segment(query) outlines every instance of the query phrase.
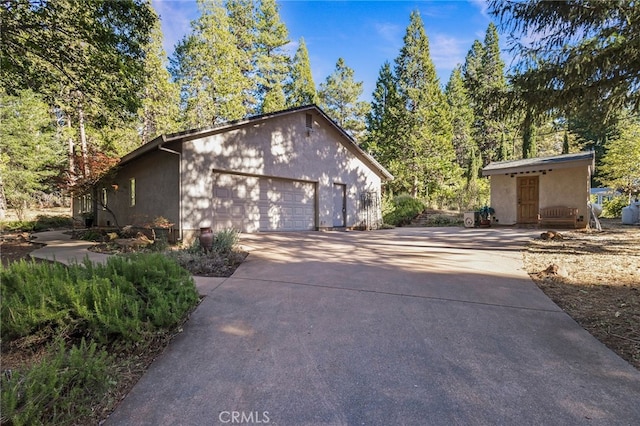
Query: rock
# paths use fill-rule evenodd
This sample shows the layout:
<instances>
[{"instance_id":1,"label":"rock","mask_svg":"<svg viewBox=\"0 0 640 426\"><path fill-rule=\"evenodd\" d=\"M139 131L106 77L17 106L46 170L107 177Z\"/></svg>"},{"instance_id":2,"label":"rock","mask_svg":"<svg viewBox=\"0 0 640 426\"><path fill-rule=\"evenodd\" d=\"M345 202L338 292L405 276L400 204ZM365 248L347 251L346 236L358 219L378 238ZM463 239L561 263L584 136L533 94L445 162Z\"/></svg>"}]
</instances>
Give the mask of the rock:
<instances>
[{"instance_id":1,"label":"rock","mask_svg":"<svg viewBox=\"0 0 640 426\"><path fill-rule=\"evenodd\" d=\"M545 232L540 235L541 240L563 240L564 237L559 232L553 231L550 230Z\"/></svg>"},{"instance_id":2,"label":"rock","mask_svg":"<svg viewBox=\"0 0 640 426\"><path fill-rule=\"evenodd\" d=\"M568 273L565 268L556 264L551 264L550 266L546 268L545 273L549 274L550 275L554 275L565 278L568 277Z\"/></svg>"}]
</instances>

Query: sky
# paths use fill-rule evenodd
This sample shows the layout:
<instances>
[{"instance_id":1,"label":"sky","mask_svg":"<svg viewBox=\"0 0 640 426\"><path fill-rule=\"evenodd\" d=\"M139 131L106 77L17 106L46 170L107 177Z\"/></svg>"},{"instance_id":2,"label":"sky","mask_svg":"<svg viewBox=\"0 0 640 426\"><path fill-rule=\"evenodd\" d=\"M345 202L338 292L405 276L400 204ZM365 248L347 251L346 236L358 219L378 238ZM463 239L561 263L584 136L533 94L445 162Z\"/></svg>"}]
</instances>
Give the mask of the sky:
<instances>
[{"instance_id":1,"label":"sky","mask_svg":"<svg viewBox=\"0 0 640 426\"><path fill-rule=\"evenodd\" d=\"M441 85L445 86L453 69L464 60L474 40L483 40L491 18L487 11L487 4L484 0L459 1L443 0L417 1L341 1L279 0L280 16L288 29L290 42L286 47L294 56L300 37L304 38L309 54L313 77L317 87L334 69L338 58L344 58L346 65L355 70L355 80L364 82L362 100L370 101L381 68L386 60L392 63L400 52L411 12L416 9L420 12L430 44L430 51ZM164 46L168 56L172 55L176 44L190 31L190 22L198 18L199 14L195 0L152 0L152 5L160 16L164 37ZM504 37L501 33L500 42L503 52L503 58L509 66Z\"/></svg>"}]
</instances>

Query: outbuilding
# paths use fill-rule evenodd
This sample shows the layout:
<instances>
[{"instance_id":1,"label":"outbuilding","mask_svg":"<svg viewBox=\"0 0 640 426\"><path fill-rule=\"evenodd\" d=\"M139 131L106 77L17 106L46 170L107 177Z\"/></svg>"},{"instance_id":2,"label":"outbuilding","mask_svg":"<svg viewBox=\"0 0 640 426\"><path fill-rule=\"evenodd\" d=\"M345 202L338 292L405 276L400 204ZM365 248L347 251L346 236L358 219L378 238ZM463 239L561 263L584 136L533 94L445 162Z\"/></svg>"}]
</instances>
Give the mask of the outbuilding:
<instances>
[{"instance_id":1,"label":"outbuilding","mask_svg":"<svg viewBox=\"0 0 640 426\"><path fill-rule=\"evenodd\" d=\"M589 213L588 204L590 196L591 180L595 165L595 156L593 152L578 153L491 163L482 169L483 176L490 176L491 206L495 211L491 221L501 225L519 225L538 224L541 218L541 211L555 212L572 211L575 218L575 228L585 228L589 222Z\"/></svg>"},{"instance_id":2,"label":"outbuilding","mask_svg":"<svg viewBox=\"0 0 640 426\"><path fill-rule=\"evenodd\" d=\"M216 230L233 228L242 232L318 230L340 228L375 228L381 221L380 201L382 181L394 179L388 171L360 148L352 137L314 104L227 123L213 127L160 136L123 157L114 171L94 188L92 200L76 198L73 215L79 217L88 211L94 213L95 223L100 226L127 225L142 226L162 217L174 225L178 238L192 239L203 226Z\"/></svg>"}]
</instances>

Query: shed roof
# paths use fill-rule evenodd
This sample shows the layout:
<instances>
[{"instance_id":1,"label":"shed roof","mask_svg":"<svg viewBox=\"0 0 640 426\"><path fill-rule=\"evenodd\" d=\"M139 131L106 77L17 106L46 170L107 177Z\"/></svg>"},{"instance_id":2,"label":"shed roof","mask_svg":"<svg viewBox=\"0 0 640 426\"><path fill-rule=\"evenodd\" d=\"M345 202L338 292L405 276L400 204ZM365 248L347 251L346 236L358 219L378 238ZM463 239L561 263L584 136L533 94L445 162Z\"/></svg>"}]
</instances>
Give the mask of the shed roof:
<instances>
[{"instance_id":1,"label":"shed roof","mask_svg":"<svg viewBox=\"0 0 640 426\"><path fill-rule=\"evenodd\" d=\"M528 172L549 171L555 169L571 168L575 167L586 166L593 170L595 162L595 155L593 151L577 153L517 160L498 162L493 162L484 167L482 171L483 176Z\"/></svg>"},{"instance_id":2,"label":"shed roof","mask_svg":"<svg viewBox=\"0 0 640 426\"><path fill-rule=\"evenodd\" d=\"M394 180L393 175L388 171L370 155L360 148L355 140L340 126L316 105L306 105L285 110L228 122L205 128L195 129L159 136L153 140L122 157L119 165L123 165L138 158L151 151L161 149L165 144L174 143L179 143L208 136L212 134L225 132L246 125L287 115L304 111L313 111L317 113L322 117L343 136L343 144L363 160L372 171L385 180Z\"/></svg>"}]
</instances>

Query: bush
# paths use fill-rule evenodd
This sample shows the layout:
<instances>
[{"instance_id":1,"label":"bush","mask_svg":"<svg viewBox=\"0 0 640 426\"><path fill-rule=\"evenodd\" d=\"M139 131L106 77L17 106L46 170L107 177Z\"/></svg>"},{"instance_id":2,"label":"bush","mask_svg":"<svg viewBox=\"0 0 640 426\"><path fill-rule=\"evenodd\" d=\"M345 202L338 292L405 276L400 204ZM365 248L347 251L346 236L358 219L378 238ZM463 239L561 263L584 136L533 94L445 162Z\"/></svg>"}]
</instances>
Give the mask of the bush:
<instances>
[{"instance_id":1,"label":"bush","mask_svg":"<svg viewBox=\"0 0 640 426\"><path fill-rule=\"evenodd\" d=\"M236 247L239 241L239 232L234 229L226 229L216 233L214 239L212 249L214 251L222 254L229 253Z\"/></svg>"},{"instance_id":2,"label":"bush","mask_svg":"<svg viewBox=\"0 0 640 426\"><path fill-rule=\"evenodd\" d=\"M407 224L425 209L425 205L419 200L414 198L407 194L402 194L395 197L392 201L393 209L385 214L384 214L383 219L385 223L396 226L402 226Z\"/></svg>"},{"instance_id":3,"label":"bush","mask_svg":"<svg viewBox=\"0 0 640 426\"><path fill-rule=\"evenodd\" d=\"M79 345L73 345L68 351L63 339L59 338L53 342L49 355L27 369L5 372L1 379L1 420L2 424L24 425L31 424L68 424L72 418L75 423L81 417L90 415L90 405L99 398L113 382L108 375L111 359L104 350L98 350L96 343L87 343L83 338Z\"/></svg>"},{"instance_id":4,"label":"bush","mask_svg":"<svg viewBox=\"0 0 640 426\"><path fill-rule=\"evenodd\" d=\"M620 218L622 215L622 209L629 204L628 197L624 196L619 196L612 199L603 202L603 211L601 217L608 218Z\"/></svg>"},{"instance_id":5,"label":"bush","mask_svg":"<svg viewBox=\"0 0 640 426\"><path fill-rule=\"evenodd\" d=\"M0 277L3 302L0 311L3 338L11 340L34 334L56 334L64 329L67 334L74 336L85 336L104 344L116 341L135 342L142 334L176 325L197 302L199 298L191 275L174 261L160 254L137 254L130 256L115 256L109 258L106 265L96 265L87 261L82 265L65 266L55 263L16 262L0 270Z\"/></svg>"},{"instance_id":6,"label":"bush","mask_svg":"<svg viewBox=\"0 0 640 426\"><path fill-rule=\"evenodd\" d=\"M73 225L73 221L71 217L67 216L49 216L39 215L35 220L31 221L22 220L16 221L0 221L0 230L12 232L14 231L35 232L52 229L65 228L71 228Z\"/></svg>"}]
</instances>

